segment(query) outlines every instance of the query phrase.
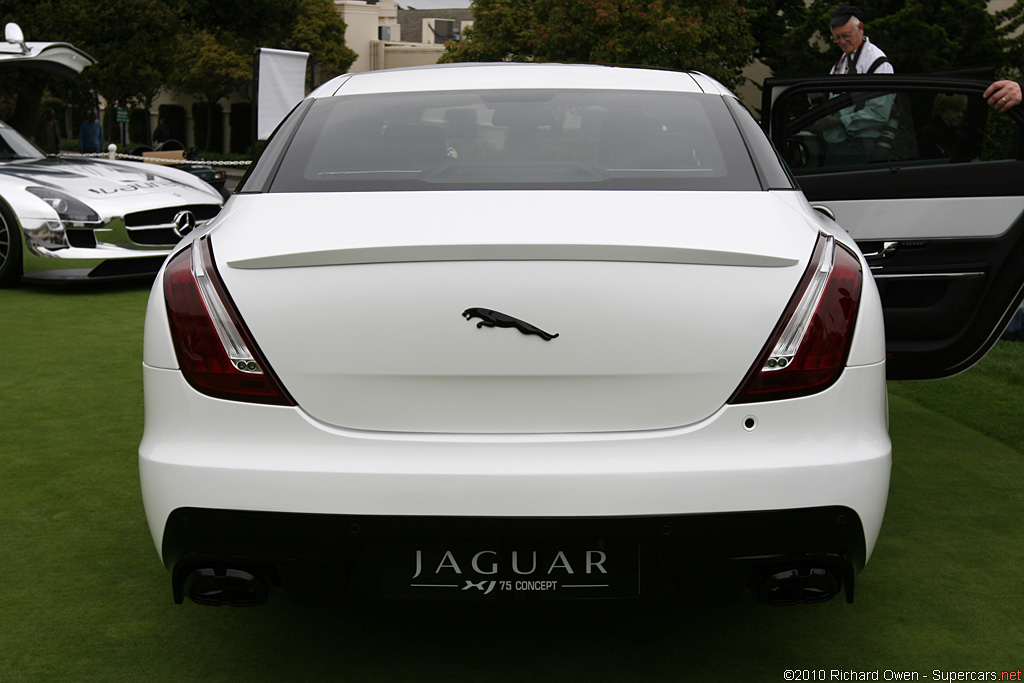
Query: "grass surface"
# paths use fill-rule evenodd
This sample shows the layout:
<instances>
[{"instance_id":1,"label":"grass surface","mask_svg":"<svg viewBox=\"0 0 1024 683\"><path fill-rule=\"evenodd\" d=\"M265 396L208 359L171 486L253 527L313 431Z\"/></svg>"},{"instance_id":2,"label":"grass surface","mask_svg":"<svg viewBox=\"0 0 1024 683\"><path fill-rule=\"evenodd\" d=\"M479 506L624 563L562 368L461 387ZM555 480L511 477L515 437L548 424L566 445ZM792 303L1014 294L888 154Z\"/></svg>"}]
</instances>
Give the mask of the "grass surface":
<instances>
[{"instance_id":1,"label":"grass surface","mask_svg":"<svg viewBox=\"0 0 1024 683\"><path fill-rule=\"evenodd\" d=\"M263 607L245 610L172 604L168 574L160 565L144 520L137 478L136 451L142 430L141 333L148 287L131 286L77 291L29 287L0 294L0 681L586 681L782 681L786 669L844 670L917 672L923 681L935 671L1016 671L1024 666L1024 343L1002 343L972 372L940 382L889 385L894 466L888 513L873 559L858 579L856 602L769 609L749 599L701 609L610 609L478 610L366 608L330 610L297 606L274 597Z\"/></svg>"}]
</instances>

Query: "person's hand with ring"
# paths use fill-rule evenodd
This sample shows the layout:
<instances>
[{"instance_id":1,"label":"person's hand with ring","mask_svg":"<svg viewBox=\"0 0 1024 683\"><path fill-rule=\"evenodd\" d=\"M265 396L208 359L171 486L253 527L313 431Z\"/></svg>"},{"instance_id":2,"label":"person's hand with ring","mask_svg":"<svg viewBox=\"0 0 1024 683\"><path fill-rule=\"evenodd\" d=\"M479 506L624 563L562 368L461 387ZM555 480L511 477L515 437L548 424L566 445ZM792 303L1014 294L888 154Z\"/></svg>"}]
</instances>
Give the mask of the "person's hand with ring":
<instances>
[{"instance_id":1,"label":"person's hand with ring","mask_svg":"<svg viewBox=\"0 0 1024 683\"><path fill-rule=\"evenodd\" d=\"M1020 84L1014 81L1002 80L993 83L987 88L983 95L986 99L989 105L994 108L997 112L1003 113L1022 102L1022 94Z\"/></svg>"}]
</instances>

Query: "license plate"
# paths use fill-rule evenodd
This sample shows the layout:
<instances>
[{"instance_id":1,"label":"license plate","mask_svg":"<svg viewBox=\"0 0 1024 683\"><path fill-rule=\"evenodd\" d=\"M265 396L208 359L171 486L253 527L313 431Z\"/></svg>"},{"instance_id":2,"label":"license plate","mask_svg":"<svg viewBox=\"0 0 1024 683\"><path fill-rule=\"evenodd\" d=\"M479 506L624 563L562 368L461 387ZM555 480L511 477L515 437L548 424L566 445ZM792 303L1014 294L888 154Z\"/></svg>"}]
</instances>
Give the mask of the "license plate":
<instances>
[{"instance_id":1,"label":"license plate","mask_svg":"<svg viewBox=\"0 0 1024 683\"><path fill-rule=\"evenodd\" d=\"M383 555L382 590L387 598L454 600L526 599L533 600L626 599L638 597L639 567L637 543L632 541L534 541L519 543L496 541L408 541L389 545Z\"/></svg>"}]
</instances>

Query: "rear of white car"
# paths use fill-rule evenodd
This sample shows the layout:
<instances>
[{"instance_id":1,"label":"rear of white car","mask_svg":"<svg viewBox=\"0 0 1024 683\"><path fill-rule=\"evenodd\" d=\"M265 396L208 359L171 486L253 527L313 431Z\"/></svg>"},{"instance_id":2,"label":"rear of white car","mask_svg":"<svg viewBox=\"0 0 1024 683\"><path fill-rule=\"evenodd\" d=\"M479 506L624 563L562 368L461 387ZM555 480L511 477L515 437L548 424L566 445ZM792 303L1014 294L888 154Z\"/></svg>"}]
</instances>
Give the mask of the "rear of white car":
<instances>
[{"instance_id":1,"label":"rear of white car","mask_svg":"<svg viewBox=\"0 0 1024 683\"><path fill-rule=\"evenodd\" d=\"M819 601L851 589L878 536L888 489L890 449L886 428L883 342L877 294L859 255L840 230L809 208L740 106L715 83L699 75L588 67L504 64L348 76L319 91L284 124L239 195L164 266L148 308L145 353L146 429L139 455L143 494L154 541L171 573L175 596L213 604L258 604L272 586L310 601L564 599L658 600L719 595L753 586L769 602ZM624 130L613 114L637 114Z\"/></svg>"}]
</instances>

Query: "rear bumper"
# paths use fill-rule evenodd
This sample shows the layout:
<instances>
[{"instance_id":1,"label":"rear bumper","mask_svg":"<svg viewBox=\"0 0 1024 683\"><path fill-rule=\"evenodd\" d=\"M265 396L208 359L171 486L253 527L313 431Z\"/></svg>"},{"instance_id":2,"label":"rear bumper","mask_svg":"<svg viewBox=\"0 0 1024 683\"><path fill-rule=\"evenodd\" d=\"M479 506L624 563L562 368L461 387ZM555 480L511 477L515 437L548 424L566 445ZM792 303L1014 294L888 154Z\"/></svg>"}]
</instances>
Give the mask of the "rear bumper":
<instances>
[{"instance_id":1,"label":"rear bumper","mask_svg":"<svg viewBox=\"0 0 1024 683\"><path fill-rule=\"evenodd\" d=\"M399 600L430 599L487 601L520 600L543 601L570 599L568 591L531 590L493 590L484 596L482 582L511 574L474 573L469 558L483 548L488 557L502 557L502 548L594 542L618 542L636 550L636 590L627 595L605 596L598 590L587 594L588 600L606 597L634 602L715 601L753 587L764 601L784 604L827 600L842 588L852 602L854 575L865 563L864 533L858 515L846 507L834 507L703 515L674 515L627 518L516 518L394 517L348 515L322 515L181 508L170 514L163 537L163 559L171 571L175 601L188 598L217 605L221 597L208 590L196 596L193 576L249 575L263 588L243 593L250 598L228 598L236 604L258 603L272 585L299 602L330 604L392 600ZM395 554L395 547L412 548L422 546L452 550L451 565L459 564L459 573L446 569L452 590L417 591L410 557ZM829 575L828 587L797 588L790 577L815 571ZM578 579L581 569L577 564L575 577L560 571L539 575L548 580Z\"/></svg>"},{"instance_id":2,"label":"rear bumper","mask_svg":"<svg viewBox=\"0 0 1024 683\"><path fill-rule=\"evenodd\" d=\"M853 575L869 559L882 523L889 486L891 447L887 434L884 364L849 368L832 388L813 397L745 406L726 406L702 423L676 429L626 433L514 435L395 434L343 430L318 423L294 408L249 405L206 398L191 390L177 371L145 367L146 425L139 458L143 497L154 542L173 573L177 598L192 569L238 569L263 576L299 598L326 602L379 597L380 587L371 577L381 566L375 555L393 539L602 539L625 538L638 543L642 569L659 575L642 589L640 599L682 596L691 587L721 583L733 589L754 585L774 568L831 566L850 596Z\"/></svg>"}]
</instances>

